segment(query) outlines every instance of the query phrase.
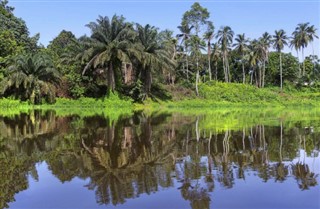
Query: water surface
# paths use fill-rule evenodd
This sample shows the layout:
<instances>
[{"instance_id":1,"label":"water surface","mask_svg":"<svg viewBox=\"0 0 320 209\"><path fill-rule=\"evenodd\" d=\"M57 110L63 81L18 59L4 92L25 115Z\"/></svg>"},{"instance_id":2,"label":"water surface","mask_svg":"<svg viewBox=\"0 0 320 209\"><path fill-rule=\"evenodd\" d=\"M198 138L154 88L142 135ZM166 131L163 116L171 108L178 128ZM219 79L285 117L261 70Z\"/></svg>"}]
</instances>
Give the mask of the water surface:
<instances>
[{"instance_id":1,"label":"water surface","mask_svg":"<svg viewBox=\"0 0 320 209\"><path fill-rule=\"evenodd\" d=\"M32 111L12 116L0 116L0 208L167 208L320 208L320 191L319 187L320 161L319 153L320 141L320 116L317 112L307 114L303 111L280 113L268 112L218 111L205 114L159 113L148 114L138 113L116 117L110 117L103 115L84 116L78 115L60 115L53 111Z\"/></svg>"}]
</instances>

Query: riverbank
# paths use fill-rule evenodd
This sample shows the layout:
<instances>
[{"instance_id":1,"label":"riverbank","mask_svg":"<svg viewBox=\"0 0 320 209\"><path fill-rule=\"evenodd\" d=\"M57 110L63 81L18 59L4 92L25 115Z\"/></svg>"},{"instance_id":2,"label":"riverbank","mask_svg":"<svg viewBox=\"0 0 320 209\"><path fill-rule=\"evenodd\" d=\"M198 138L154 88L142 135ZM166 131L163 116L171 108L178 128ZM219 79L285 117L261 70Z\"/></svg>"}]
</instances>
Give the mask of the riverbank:
<instances>
[{"instance_id":1,"label":"riverbank","mask_svg":"<svg viewBox=\"0 0 320 209\"><path fill-rule=\"evenodd\" d=\"M282 92L277 88L258 88L251 85L230 83L212 82L199 84L199 96L192 95L191 90L187 93L185 89L181 88L171 88L167 90L171 99L163 100L158 98L148 99L141 103L135 103L129 98L120 97L116 94L111 94L109 97L97 99L91 98L82 98L75 100L63 98L58 98L54 104L33 105L26 102L4 98L0 100L0 105L2 112L6 109L12 111L17 110L40 109L53 109L69 111L82 111L93 112L97 111L110 112L126 112L138 110L148 110L150 111L164 109L197 109L197 111L202 109L223 108L274 108L303 107L318 107L320 103L320 93L315 89L307 88L299 90L291 88L285 88Z\"/></svg>"}]
</instances>

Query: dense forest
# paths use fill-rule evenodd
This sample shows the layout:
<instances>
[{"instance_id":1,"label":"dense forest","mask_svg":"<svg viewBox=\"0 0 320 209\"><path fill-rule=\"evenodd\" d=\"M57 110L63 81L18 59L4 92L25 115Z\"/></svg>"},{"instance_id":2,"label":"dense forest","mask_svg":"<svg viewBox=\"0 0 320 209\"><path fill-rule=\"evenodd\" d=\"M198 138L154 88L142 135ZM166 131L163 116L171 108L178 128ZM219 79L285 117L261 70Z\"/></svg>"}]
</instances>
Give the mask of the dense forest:
<instances>
[{"instance_id":1,"label":"dense forest","mask_svg":"<svg viewBox=\"0 0 320 209\"><path fill-rule=\"evenodd\" d=\"M161 31L155 26L129 22L122 16L115 15L111 17L100 16L94 21L85 25L91 30L91 34L77 37L70 31L62 30L50 43L47 47L38 44L39 34L31 37L26 22L14 15L14 8L9 5L7 0L0 0L0 96L29 102L33 104L54 103L57 97L77 99L83 97L103 98L112 92L139 102L149 98L162 98L167 97L169 89L174 91L189 92L199 95L199 85L209 82L242 83L246 85L252 85L256 88L273 88L277 86L282 93L282 88L320 88L320 60L316 55L304 56L304 50L308 47L313 47L313 42L317 37L317 28L310 23L299 23L293 31L287 32L281 29L275 30L273 34L263 33L260 38L251 39L244 33L236 35L229 26L216 27L210 17L210 12L198 3L194 3L189 10L182 15L181 23L178 27L180 33L176 34L170 30ZM284 46L289 46L297 52L296 56L283 52ZM297 58L301 54L303 62Z\"/></svg>"}]
</instances>

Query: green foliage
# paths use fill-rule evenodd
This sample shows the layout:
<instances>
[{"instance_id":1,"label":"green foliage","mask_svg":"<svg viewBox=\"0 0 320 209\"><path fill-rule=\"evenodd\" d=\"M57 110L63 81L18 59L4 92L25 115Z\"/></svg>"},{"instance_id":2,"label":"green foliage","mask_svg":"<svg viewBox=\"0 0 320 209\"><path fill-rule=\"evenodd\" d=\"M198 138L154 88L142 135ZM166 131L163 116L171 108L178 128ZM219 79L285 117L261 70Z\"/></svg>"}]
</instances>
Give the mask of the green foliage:
<instances>
[{"instance_id":1,"label":"green foliage","mask_svg":"<svg viewBox=\"0 0 320 209\"><path fill-rule=\"evenodd\" d=\"M37 50L37 42L39 38L39 34L38 34L33 37L29 37L29 32L27 27L25 23L22 19L15 17L13 13L14 9L14 8L7 5L9 1L1 1L0 8L0 34L4 31L9 31L13 34L14 38L17 42L17 45L22 47L27 51L33 51Z\"/></svg>"},{"instance_id":2,"label":"green foliage","mask_svg":"<svg viewBox=\"0 0 320 209\"><path fill-rule=\"evenodd\" d=\"M190 10L185 12L182 19L182 25L185 24L186 24L194 26L196 35L198 35L201 29L201 26L205 25L210 15L210 14L207 9L203 7L197 2L195 2L191 7L191 9Z\"/></svg>"},{"instance_id":3,"label":"green foliage","mask_svg":"<svg viewBox=\"0 0 320 209\"><path fill-rule=\"evenodd\" d=\"M278 94L267 89L260 89L254 86L249 85L245 84L225 83L217 82L208 82L200 85L199 88L200 95L206 99L218 101L235 102L251 103L260 102L277 102L281 100L280 96Z\"/></svg>"},{"instance_id":4,"label":"green foliage","mask_svg":"<svg viewBox=\"0 0 320 209\"><path fill-rule=\"evenodd\" d=\"M282 53L282 55L283 77L284 81L288 81L293 82L297 81L298 77L299 67L299 63L297 58L295 57L290 53ZM266 80L267 84L272 85L276 85L277 87L280 83L280 79L279 64L280 66L279 57L279 53L275 52L271 52L269 55L269 61L267 66L266 67Z\"/></svg>"},{"instance_id":5,"label":"green foliage","mask_svg":"<svg viewBox=\"0 0 320 209\"><path fill-rule=\"evenodd\" d=\"M8 30L3 30L5 31L0 31L0 56L1 58L5 58L11 55L15 55L21 52L22 51L22 47L21 46L19 47L17 42L12 32Z\"/></svg>"},{"instance_id":6,"label":"green foliage","mask_svg":"<svg viewBox=\"0 0 320 209\"><path fill-rule=\"evenodd\" d=\"M7 75L4 80L0 82L1 96L14 96L22 100L28 100L33 104L37 104L42 103L43 98L49 103L53 103L55 100L55 90L54 85L58 84L59 80L59 74L53 67L52 60L45 54L41 54L39 53L34 55L30 54L22 54L15 57L9 60L9 65L8 70L6 73Z\"/></svg>"}]
</instances>

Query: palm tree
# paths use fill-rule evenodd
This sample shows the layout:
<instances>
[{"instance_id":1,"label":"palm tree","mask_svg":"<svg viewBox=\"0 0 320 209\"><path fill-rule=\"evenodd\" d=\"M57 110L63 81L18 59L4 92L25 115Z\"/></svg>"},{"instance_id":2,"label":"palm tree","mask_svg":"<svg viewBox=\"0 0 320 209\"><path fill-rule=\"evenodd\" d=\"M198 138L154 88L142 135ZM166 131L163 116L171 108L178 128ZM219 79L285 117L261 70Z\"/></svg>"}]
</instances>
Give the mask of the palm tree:
<instances>
[{"instance_id":1,"label":"palm tree","mask_svg":"<svg viewBox=\"0 0 320 209\"><path fill-rule=\"evenodd\" d=\"M228 58L228 56L229 48L232 43L234 33L229 26L223 26L225 27L221 27L216 36L217 39L218 37L218 43L220 44L222 53L223 65L225 77L225 81L228 82L232 81L231 80Z\"/></svg>"},{"instance_id":2,"label":"palm tree","mask_svg":"<svg viewBox=\"0 0 320 209\"><path fill-rule=\"evenodd\" d=\"M245 56L245 60L249 63L251 69L249 73L250 73L250 83L251 85L253 81L253 77L254 73L256 75L256 67L258 65L259 59L259 54L257 48L257 44L258 42L255 38L252 42L251 40L249 47L248 45L249 51L249 53ZM256 76L255 75L256 82L257 80L257 76Z\"/></svg>"},{"instance_id":3,"label":"palm tree","mask_svg":"<svg viewBox=\"0 0 320 209\"><path fill-rule=\"evenodd\" d=\"M139 49L142 53L140 61L144 70L143 75L143 80L145 81L144 85L146 94L149 95L151 91L152 77L152 71L160 70L160 69L164 68L168 70L172 69L175 65L174 59L171 59L170 50L165 48L166 44L163 48L158 41L158 33L156 28L148 24L144 27L138 24L137 23L138 38L140 45Z\"/></svg>"},{"instance_id":4,"label":"palm tree","mask_svg":"<svg viewBox=\"0 0 320 209\"><path fill-rule=\"evenodd\" d=\"M130 62L130 57L139 57L139 51L137 51L137 47L134 46L133 41L136 35L135 31L133 29L131 24L125 22L125 18L121 16L114 15L111 20L107 17L98 16L97 22L92 22L87 25L91 30L91 37L85 43L88 49L85 51L84 56L89 57L87 64L82 72L83 76L88 69L95 69L100 68L107 70L107 82L109 91L114 91L116 86L115 77L116 72L121 73L121 68L122 62Z\"/></svg>"},{"instance_id":5,"label":"palm tree","mask_svg":"<svg viewBox=\"0 0 320 209\"><path fill-rule=\"evenodd\" d=\"M303 68L302 76L303 75L304 77L305 73L305 69L304 54L304 47L305 49L310 41L310 37L308 31L309 27L309 23L300 23L295 29L295 30L292 34L295 40L295 41L302 50Z\"/></svg>"},{"instance_id":6,"label":"palm tree","mask_svg":"<svg viewBox=\"0 0 320 209\"><path fill-rule=\"evenodd\" d=\"M184 21L183 21L180 27L179 25L178 28L179 29L181 33L179 34L177 34L177 38L182 38L181 44L185 43L184 44L184 48L186 64L186 72L187 80L189 80L189 76L188 61L188 50L189 44L188 39L189 41L191 34L191 30L195 27L193 26L189 26L189 24Z\"/></svg>"},{"instance_id":7,"label":"palm tree","mask_svg":"<svg viewBox=\"0 0 320 209\"><path fill-rule=\"evenodd\" d=\"M297 36L294 36L290 38L290 46L291 50L293 48L295 49L297 54L297 58L299 57L300 41ZM300 64L298 64L299 78L301 77L301 71Z\"/></svg>"},{"instance_id":8,"label":"palm tree","mask_svg":"<svg viewBox=\"0 0 320 209\"><path fill-rule=\"evenodd\" d=\"M158 36L159 36L159 40L161 47L161 48L165 48L169 50L171 54L172 54L171 59L176 61L177 62L178 58L180 60L178 44L178 42L177 38L173 37L173 31L167 29L165 30L160 32ZM168 83L174 85L175 77L175 72L171 72L171 70L167 71Z\"/></svg>"},{"instance_id":9,"label":"palm tree","mask_svg":"<svg viewBox=\"0 0 320 209\"><path fill-rule=\"evenodd\" d=\"M257 63L258 71L257 70L256 73L258 72L258 76L257 74L256 76L256 83L257 87L262 87L263 79L263 74L264 62L266 58L265 47L264 42L262 38L257 39L259 40L254 40L252 43L253 48L257 61L256 65Z\"/></svg>"},{"instance_id":10,"label":"palm tree","mask_svg":"<svg viewBox=\"0 0 320 209\"><path fill-rule=\"evenodd\" d=\"M55 96L55 88L54 86L58 84L60 80L60 76L58 72L54 67L52 61L48 55L39 53L37 54L22 54L17 56L13 58L8 61L8 68L7 75L4 80L0 83L1 95L7 95L13 94L22 100L28 100L33 104L37 104L41 103L41 96L45 94L47 102L51 103L54 102Z\"/></svg>"},{"instance_id":11,"label":"palm tree","mask_svg":"<svg viewBox=\"0 0 320 209\"><path fill-rule=\"evenodd\" d=\"M241 55L241 59L243 75L243 83L245 83L245 75L244 60L245 54L248 50L248 44L249 40L245 37L245 34L238 34L236 38L235 39L236 43L232 45L234 46L236 51Z\"/></svg>"},{"instance_id":12,"label":"palm tree","mask_svg":"<svg viewBox=\"0 0 320 209\"><path fill-rule=\"evenodd\" d=\"M210 81L212 80L211 63L211 59L210 61L211 55L211 40L213 39L214 31L214 27L212 22L210 21L206 24L208 24L208 27L206 33L204 35L204 39L207 40L207 45L208 61L208 65L209 77Z\"/></svg>"},{"instance_id":13,"label":"palm tree","mask_svg":"<svg viewBox=\"0 0 320 209\"><path fill-rule=\"evenodd\" d=\"M221 55L221 51L219 47L218 43L214 43L213 45L212 43L212 50L211 54L213 62L214 62L215 70L215 80L217 80L218 68L218 61Z\"/></svg>"},{"instance_id":14,"label":"palm tree","mask_svg":"<svg viewBox=\"0 0 320 209\"><path fill-rule=\"evenodd\" d=\"M263 52L262 56L263 60L263 64L262 81L262 87L264 87L265 83L265 74L266 62L268 62L269 54L269 50L271 43L272 36L267 32L265 32L260 39L261 44Z\"/></svg>"},{"instance_id":15,"label":"palm tree","mask_svg":"<svg viewBox=\"0 0 320 209\"><path fill-rule=\"evenodd\" d=\"M309 41L310 41L312 45L313 56L314 58L314 53L313 42L314 38L319 38L316 33L317 29L313 26L315 25L312 25L308 27L307 32L308 30ZM314 67L314 71L315 69L315 62L313 63Z\"/></svg>"},{"instance_id":16,"label":"palm tree","mask_svg":"<svg viewBox=\"0 0 320 209\"><path fill-rule=\"evenodd\" d=\"M281 92L283 88L282 73L282 64L281 51L287 43L287 39L288 39L284 30L282 29L279 30L277 31L276 29L275 34L274 36L273 34L273 41L272 39L273 45L273 46L277 51L279 53L280 65L280 86Z\"/></svg>"}]
</instances>

